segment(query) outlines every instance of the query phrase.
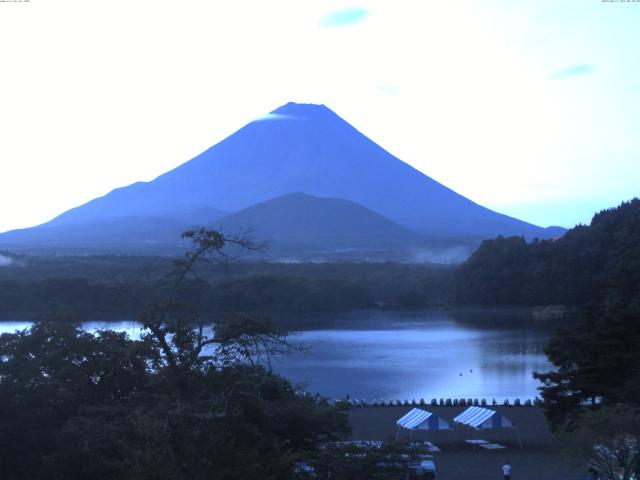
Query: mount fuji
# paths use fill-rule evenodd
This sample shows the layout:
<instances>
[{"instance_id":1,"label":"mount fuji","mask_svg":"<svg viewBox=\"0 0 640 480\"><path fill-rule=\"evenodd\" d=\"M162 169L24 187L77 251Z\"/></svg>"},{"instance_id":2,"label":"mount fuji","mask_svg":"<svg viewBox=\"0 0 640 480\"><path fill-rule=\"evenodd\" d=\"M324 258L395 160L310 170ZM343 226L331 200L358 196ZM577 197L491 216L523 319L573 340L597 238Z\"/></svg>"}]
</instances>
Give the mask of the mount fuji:
<instances>
[{"instance_id":1,"label":"mount fuji","mask_svg":"<svg viewBox=\"0 0 640 480\"><path fill-rule=\"evenodd\" d=\"M108 194L65 212L44 225L0 234L0 248L76 249L82 246L108 250L117 243L117 250L142 251L160 246L177 247L179 230L198 224L219 224L233 229L234 215L257 204L268 203L259 210L272 219L278 217L278 236L283 244L294 245L299 239L293 231L288 239L287 223L292 211L291 202L302 201L295 211L298 216L308 206L310 217L321 217L328 243L333 247L352 247L353 225L369 225L376 217L376 228L365 229L357 235L358 241L373 244L383 230L387 236L395 232L399 243L416 242L418 238L437 238L439 242L460 239L475 242L498 235L546 238L560 236L565 230L558 227L543 228L493 211L469 200L395 157L361 133L324 105L289 103L252 122L189 161L149 182L140 182L114 190ZM258 232L271 230L261 225L261 216L243 214L242 219L250 218ZM267 202L284 195L287 201ZM341 219L333 225L330 218Z\"/></svg>"}]
</instances>

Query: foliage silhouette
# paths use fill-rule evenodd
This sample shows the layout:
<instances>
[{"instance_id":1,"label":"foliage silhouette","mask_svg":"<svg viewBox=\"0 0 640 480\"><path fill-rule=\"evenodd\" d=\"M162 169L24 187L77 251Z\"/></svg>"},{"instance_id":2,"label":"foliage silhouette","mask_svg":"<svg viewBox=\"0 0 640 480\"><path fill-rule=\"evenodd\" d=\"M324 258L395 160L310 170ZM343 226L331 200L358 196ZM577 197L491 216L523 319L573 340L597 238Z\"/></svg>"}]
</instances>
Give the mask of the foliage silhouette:
<instances>
[{"instance_id":1,"label":"foliage silhouette","mask_svg":"<svg viewBox=\"0 0 640 480\"><path fill-rule=\"evenodd\" d=\"M0 336L0 476L10 479L185 479L226 478L267 479L290 478L296 457L314 451L321 443L345 437L349 430L342 410L329 405L324 398L301 394L269 368L269 359L292 348L285 335L265 320L229 315L210 331L197 309L182 300L179 289L194 273L198 262L224 260L223 250L230 240L214 232L200 230L187 235L194 240L194 249L175 263L171 286L158 303L145 303L140 317L144 332L139 341L111 331L85 332L72 323L56 321L38 322L28 330ZM241 247L255 248L243 239L233 239Z\"/></svg>"}]
</instances>

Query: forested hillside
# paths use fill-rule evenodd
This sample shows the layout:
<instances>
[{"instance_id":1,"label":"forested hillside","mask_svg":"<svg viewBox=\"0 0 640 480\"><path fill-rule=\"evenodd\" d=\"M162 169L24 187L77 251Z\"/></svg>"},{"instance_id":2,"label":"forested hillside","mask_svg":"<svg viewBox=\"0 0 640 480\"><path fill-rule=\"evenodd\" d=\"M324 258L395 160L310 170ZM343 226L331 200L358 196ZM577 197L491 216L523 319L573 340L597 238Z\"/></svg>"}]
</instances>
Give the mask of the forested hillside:
<instances>
[{"instance_id":1,"label":"forested hillside","mask_svg":"<svg viewBox=\"0 0 640 480\"><path fill-rule=\"evenodd\" d=\"M521 237L499 238L484 241L479 248L457 271L455 277L455 298L457 303L484 305L546 305L553 304L582 305L616 299L608 297L625 297L618 299L624 302L638 295L640 287L640 200L636 198L615 208L598 212L593 218L589 226L580 225L570 230L559 239L527 242Z\"/></svg>"},{"instance_id":2,"label":"forested hillside","mask_svg":"<svg viewBox=\"0 0 640 480\"><path fill-rule=\"evenodd\" d=\"M639 413L640 403L640 354L638 348L640 341L640 200L635 199L616 208L598 213L589 227L581 227L569 232L568 237L551 244L531 245L530 250L535 253L544 252L538 258L539 272L562 272L566 277L559 277L558 283L541 285L541 300L578 301L586 305L573 322L564 322L544 350L554 367L551 371L534 374L543 384L540 392L543 399L543 407L552 427L565 435L563 442L573 448L581 447L588 457L592 454L594 441L617 441L623 428L626 435L640 435ZM613 425L612 416L619 424L604 435L603 424ZM524 285L530 285L532 281L523 277ZM588 282L588 274L594 275L593 283ZM575 295L579 288L585 288L581 295ZM562 281L572 288L563 289ZM622 456L628 449L619 449Z\"/></svg>"}]
</instances>

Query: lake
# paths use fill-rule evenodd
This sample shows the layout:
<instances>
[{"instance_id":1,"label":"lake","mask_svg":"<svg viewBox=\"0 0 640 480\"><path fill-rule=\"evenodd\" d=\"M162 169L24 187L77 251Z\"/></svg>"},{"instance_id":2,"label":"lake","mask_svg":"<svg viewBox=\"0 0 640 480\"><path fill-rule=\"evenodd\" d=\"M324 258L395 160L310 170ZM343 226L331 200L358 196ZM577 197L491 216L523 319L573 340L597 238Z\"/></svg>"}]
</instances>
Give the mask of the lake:
<instances>
[{"instance_id":1,"label":"lake","mask_svg":"<svg viewBox=\"0 0 640 480\"><path fill-rule=\"evenodd\" d=\"M295 384L305 384L307 391L335 398L351 397L370 401L376 399L400 399L467 398L506 399L534 399L539 383L532 376L533 371L548 371L551 367L543 352L549 334L522 321L510 322L507 316L488 310L471 317L449 312L392 312L378 311L333 315L328 323L317 329L291 332L289 339L308 348L276 361L273 368ZM91 330L108 327L137 336L140 332L138 324L130 321L117 322L85 322L84 328ZM29 322L0 322L0 333L28 327Z\"/></svg>"}]
</instances>

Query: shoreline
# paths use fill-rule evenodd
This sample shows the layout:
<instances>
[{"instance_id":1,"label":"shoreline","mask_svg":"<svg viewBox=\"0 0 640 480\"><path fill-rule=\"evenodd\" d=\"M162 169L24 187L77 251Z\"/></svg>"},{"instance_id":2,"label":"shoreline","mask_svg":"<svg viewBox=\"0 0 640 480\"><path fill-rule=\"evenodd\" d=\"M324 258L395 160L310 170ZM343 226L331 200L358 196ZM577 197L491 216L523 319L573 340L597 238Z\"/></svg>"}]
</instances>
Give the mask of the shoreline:
<instances>
[{"instance_id":1,"label":"shoreline","mask_svg":"<svg viewBox=\"0 0 640 480\"><path fill-rule=\"evenodd\" d=\"M443 315L460 324L486 328L497 327L528 328L545 330L558 326L555 322L579 307L554 305L546 306L524 306L512 305L474 306L449 304L449 305L428 306L417 308L374 306L368 308L304 311L276 310L222 310L202 311L200 315L207 318L205 323L210 322L217 317L236 313L272 317L273 321L285 327L299 327L300 331L323 327L339 327L338 321L348 322L350 327L363 323L371 322L371 316L399 315L409 320L430 320L439 315ZM77 317L76 321L81 323L94 322L114 323L135 321L140 312L122 313L96 311L90 315L85 312L80 313L68 312ZM0 322L32 322L43 320L43 313L38 311L0 312ZM549 311L553 314L544 313Z\"/></svg>"}]
</instances>

